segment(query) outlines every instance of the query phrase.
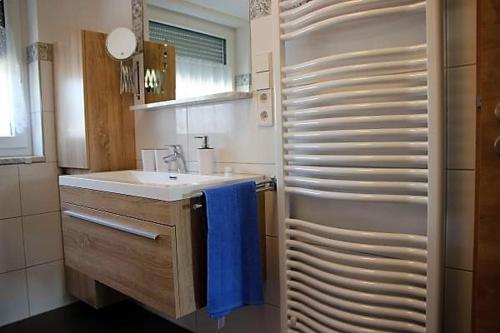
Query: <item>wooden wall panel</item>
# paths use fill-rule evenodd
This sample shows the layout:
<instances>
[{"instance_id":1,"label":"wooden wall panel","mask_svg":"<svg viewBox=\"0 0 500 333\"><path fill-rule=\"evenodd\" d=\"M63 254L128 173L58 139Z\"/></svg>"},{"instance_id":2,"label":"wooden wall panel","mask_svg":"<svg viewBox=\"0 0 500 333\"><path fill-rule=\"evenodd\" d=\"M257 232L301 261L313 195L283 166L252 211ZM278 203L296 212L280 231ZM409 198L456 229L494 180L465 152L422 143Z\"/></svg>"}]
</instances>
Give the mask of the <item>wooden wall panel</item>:
<instances>
[{"instance_id":1,"label":"wooden wall panel","mask_svg":"<svg viewBox=\"0 0 500 333\"><path fill-rule=\"evenodd\" d=\"M105 46L106 34L96 32L84 31L83 35L84 55L83 59L86 119L88 146L91 171L99 171L135 169L136 165L135 146L135 132L134 113L128 109L134 103L132 94L120 94L120 67L119 62L112 59L107 53Z\"/></svg>"},{"instance_id":2,"label":"wooden wall panel","mask_svg":"<svg viewBox=\"0 0 500 333\"><path fill-rule=\"evenodd\" d=\"M54 49L54 83L56 122L57 141L58 163L60 167L75 168L80 168L85 169L89 168L87 150L84 99L82 56L82 44L81 33L70 35L65 41L61 41L55 44Z\"/></svg>"},{"instance_id":3,"label":"wooden wall panel","mask_svg":"<svg viewBox=\"0 0 500 333\"><path fill-rule=\"evenodd\" d=\"M475 243L474 264L473 313L473 331L477 333L493 333L500 332L500 184L500 155L494 152L494 142L500 135L500 121L494 116L495 107L500 104L500 0L478 0L478 87L478 94L481 98L482 104L477 114L476 193Z\"/></svg>"},{"instance_id":4,"label":"wooden wall panel","mask_svg":"<svg viewBox=\"0 0 500 333\"><path fill-rule=\"evenodd\" d=\"M67 40L56 43L55 50L54 72L55 76L55 95L58 153L58 163L60 167L93 171L103 171L132 169L136 168L134 113L128 109L134 103L132 94L120 94L120 64L108 55L105 48L106 34L88 31L83 31L72 35Z\"/></svg>"}]
</instances>

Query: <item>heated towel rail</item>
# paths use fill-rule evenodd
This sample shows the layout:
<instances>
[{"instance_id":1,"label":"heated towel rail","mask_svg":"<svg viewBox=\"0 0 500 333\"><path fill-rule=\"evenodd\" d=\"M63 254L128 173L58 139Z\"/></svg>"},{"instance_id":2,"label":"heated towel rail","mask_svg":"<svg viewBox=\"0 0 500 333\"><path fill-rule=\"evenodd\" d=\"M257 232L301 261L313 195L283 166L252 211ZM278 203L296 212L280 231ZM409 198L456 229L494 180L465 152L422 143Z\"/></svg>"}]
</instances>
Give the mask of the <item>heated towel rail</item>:
<instances>
[{"instance_id":1,"label":"heated towel rail","mask_svg":"<svg viewBox=\"0 0 500 333\"><path fill-rule=\"evenodd\" d=\"M403 0L272 0L272 14L275 43L273 60L280 164L278 182L282 292L282 330L290 332L440 332L443 207L443 143L441 1Z\"/></svg>"}]
</instances>

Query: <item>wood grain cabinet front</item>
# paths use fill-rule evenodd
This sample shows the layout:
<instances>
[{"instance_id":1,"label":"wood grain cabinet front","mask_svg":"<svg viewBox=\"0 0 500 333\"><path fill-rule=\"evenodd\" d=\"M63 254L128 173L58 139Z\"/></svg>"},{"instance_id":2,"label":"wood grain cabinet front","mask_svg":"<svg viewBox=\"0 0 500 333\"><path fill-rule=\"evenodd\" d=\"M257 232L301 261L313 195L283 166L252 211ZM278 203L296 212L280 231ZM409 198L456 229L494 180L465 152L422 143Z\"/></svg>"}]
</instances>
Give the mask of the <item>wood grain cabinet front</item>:
<instances>
[{"instance_id":1,"label":"wood grain cabinet front","mask_svg":"<svg viewBox=\"0 0 500 333\"><path fill-rule=\"evenodd\" d=\"M128 109L133 103L133 94L120 94L120 63L112 59L107 53L105 43L107 35L103 33L87 31L69 33L66 39L58 41L54 47L54 80L55 92L54 99L56 115L56 121L58 165L71 173L81 172L82 168L86 172L136 169L134 113Z\"/></svg>"},{"instance_id":2,"label":"wood grain cabinet front","mask_svg":"<svg viewBox=\"0 0 500 333\"><path fill-rule=\"evenodd\" d=\"M135 219L67 204L63 204L63 224L65 265L87 275L114 289L162 312L174 316L176 307L174 272L176 253L175 228L152 223L145 222Z\"/></svg>"},{"instance_id":3,"label":"wood grain cabinet front","mask_svg":"<svg viewBox=\"0 0 500 333\"><path fill-rule=\"evenodd\" d=\"M201 197L171 202L72 187L60 186L63 215L62 224L67 287L71 294L97 308L120 299L115 291L134 299L161 313L177 318L187 315L206 305L207 258L206 249L206 224L204 210L192 208L204 202ZM259 193L259 218L261 238L261 252L263 256L263 267L265 267L265 206L264 193Z\"/></svg>"},{"instance_id":4,"label":"wood grain cabinet front","mask_svg":"<svg viewBox=\"0 0 500 333\"><path fill-rule=\"evenodd\" d=\"M89 279L111 288L164 314L177 318L193 312L206 304L206 257L203 215L191 209L192 201L188 199L177 202L165 202L90 190L61 187L62 208L63 212L62 225L65 265L67 269L67 287L74 296L89 303L80 290L73 287L81 285L81 281L72 282L76 279ZM95 294L100 291L92 288L91 293ZM130 212L134 206L136 214ZM157 207L150 210L145 207Z\"/></svg>"}]
</instances>

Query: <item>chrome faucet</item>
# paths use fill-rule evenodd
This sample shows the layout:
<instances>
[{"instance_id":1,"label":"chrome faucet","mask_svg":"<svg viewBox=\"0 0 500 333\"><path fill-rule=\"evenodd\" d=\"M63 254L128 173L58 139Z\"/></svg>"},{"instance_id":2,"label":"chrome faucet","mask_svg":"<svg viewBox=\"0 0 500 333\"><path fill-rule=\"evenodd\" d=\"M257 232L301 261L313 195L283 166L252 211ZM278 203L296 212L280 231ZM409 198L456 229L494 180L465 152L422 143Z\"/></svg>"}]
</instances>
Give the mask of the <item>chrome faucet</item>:
<instances>
[{"instance_id":1,"label":"chrome faucet","mask_svg":"<svg viewBox=\"0 0 500 333\"><path fill-rule=\"evenodd\" d=\"M176 163L178 173L185 173L187 172L187 168L186 163L181 145L167 145L167 147L172 148L173 152L171 152L173 153L163 157L163 161L167 164L174 162Z\"/></svg>"}]
</instances>

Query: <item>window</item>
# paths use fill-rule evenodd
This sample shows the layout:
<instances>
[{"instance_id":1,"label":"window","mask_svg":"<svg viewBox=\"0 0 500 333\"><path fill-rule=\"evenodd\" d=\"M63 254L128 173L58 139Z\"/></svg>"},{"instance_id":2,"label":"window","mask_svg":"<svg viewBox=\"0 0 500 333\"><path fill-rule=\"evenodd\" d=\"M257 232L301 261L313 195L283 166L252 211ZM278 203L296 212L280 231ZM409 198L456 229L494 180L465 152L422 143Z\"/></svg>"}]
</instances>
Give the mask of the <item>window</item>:
<instances>
[{"instance_id":1,"label":"window","mask_svg":"<svg viewBox=\"0 0 500 333\"><path fill-rule=\"evenodd\" d=\"M227 63L227 54L226 39L199 32L161 23L153 21L149 21L149 36L151 41L171 44L175 46L176 50L176 99L185 98L231 91L233 90L232 70Z\"/></svg>"},{"instance_id":2,"label":"window","mask_svg":"<svg viewBox=\"0 0 500 333\"><path fill-rule=\"evenodd\" d=\"M149 27L150 40L153 41L171 44L175 45L176 49L176 54L179 56L190 57L213 62L225 65L227 64L226 55L226 40L221 38L198 32L160 23L150 20Z\"/></svg>"},{"instance_id":3,"label":"window","mask_svg":"<svg viewBox=\"0 0 500 333\"><path fill-rule=\"evenodd\" d=\"M24 10L23 1L15 0L0 0L0 156L24 156L31 155L31 130L28 110L27 93L27 82L25 52L24 42L22 33L24 29L21 25L21 19L26 15L22 15Z\"/></svg>"}]
</instances>

